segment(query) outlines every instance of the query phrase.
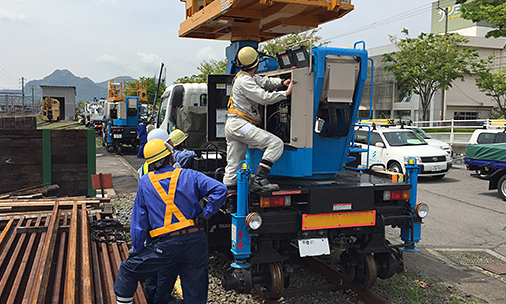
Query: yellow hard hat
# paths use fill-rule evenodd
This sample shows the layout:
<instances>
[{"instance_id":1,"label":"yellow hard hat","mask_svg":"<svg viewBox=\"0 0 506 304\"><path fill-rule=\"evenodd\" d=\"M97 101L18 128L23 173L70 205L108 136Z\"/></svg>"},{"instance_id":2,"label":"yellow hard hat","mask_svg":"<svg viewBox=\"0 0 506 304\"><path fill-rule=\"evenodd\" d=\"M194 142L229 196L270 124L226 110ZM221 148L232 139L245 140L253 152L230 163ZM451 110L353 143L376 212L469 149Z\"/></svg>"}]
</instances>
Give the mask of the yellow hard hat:
<instances>
[{"instance_id":1,"label":"yellow hard hat","mask_svg":"<svg viewBox=\"0 0 506 304\"><path fill-rule=\"evenodd\" d=\"M144 151L143 149L144 154L147 164L151 164L171 154L170 150L167 148L164 141L160 139L153 139L149 141L148 141L144 147Z\"/></svg>"},{"instance_id":2,"label":"yellow hard hat","mask_svg":"<svg viewBox=\"0 0 506 304\"><path fill-rule=\"evenodd\" d=\"M181 144L188 136L187 134L186 134L182 131L178 129L176 129L170 133L170 137L174 147L175 147Z\"/></svg>"},{"instance_id":3,"label":"yellow hard hat","mask_svg":"<svg viewBox=\"0 0 506 304\"><path fill-rule=\"evenodd\" d=\"M242 70L250 70L257 66L259 61L259 55L258 53L253 47L249 46L245 46L239 50L236 61L235 63L238 68Z\"/></svg>"}]
</instances>

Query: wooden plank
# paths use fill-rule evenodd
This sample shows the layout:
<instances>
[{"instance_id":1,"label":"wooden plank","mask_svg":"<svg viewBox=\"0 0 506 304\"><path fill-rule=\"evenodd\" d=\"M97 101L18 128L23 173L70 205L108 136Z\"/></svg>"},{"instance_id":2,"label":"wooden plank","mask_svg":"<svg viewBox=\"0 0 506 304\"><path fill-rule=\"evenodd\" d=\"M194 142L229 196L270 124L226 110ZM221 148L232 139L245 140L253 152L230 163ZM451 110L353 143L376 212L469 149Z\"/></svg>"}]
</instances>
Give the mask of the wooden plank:
<instances>
[{"instance_id":1,"label":"wooden plank","mask_svg":"<svg viewBox=\"0 0 506 304\"><path fill-rule=\"evenodd\" d=\"M44 260L44 264L39 267L36 277L33 290L34 290L34 295L29 302L32 304L40 304L44 303L51 268L56 240L59 212L59 208L58 210L59 203L56 201L53 211L44 243L41 259Z\"/></svg>"},{"instance_id":2,"label":"wooden plank","mask_svg":"<svg viewBox=\"0 0 506 304\"><path fill-rule=\"evenodd\" d=\"M40 136L36 137L26 137L22 138L13 136L9 134L3 137L0 137L0 145L3 147L2 152L9 151L14 148L19 148L17 149L28 151L31 149L41 149L42 145L42 139Z\"/></svg>"},{"instance_id":3,"label":"wooden plank","mask_svg":"<svg viewBox=\"0 0 506 304\"><path fill-rule=\"evenodd\" d=\"M76 291L76 271L77 249L77 219L78 215L77 202L74 202L71 215L70 228L69 235L69 239L67 247L67 259L65 276L64 299L64 303L75 303L76 299L75 297Z\"/></svg>"},{"instance_id":4,"label":"wooden plank","mask_svg":"<svg viewBox=\"0 0 506 304\"><path fill-rule=\"evenodd\" d=\"M37 174L41 172L42 168L42 166L40 162L36 162L34 159L32 164L23 164L9 165L11 164L0 163L0 172L10 172L6 170L13 170L15 165L15 168L16 172L18 172L28 174ZM10 174L6 174L4 178L1 179L8 181L13 179L10 176ZM32 157L31 155L28 157Z\"/></svg>"},{"instance_id":5,"label":"wooden plank","mask_svg":"<svg viewBox=\"0 0 506 304\"><path fill-rule=\"evenodd\" d=\"M81 304L92 304L93 294L92 289L92 285L90 269L91 264L90 261L90 242L88 220L86 204L82 203L81 206L81 244L82 242L81 251L82 256L81 260L82 266L81 275L83 280L82 289L82 299Z\"/></svg>"},{"instance_id":6,"label":"wooden plank","mask_svg":"<svg viewBox=\"0 0 506 304\"><path fill-rule=\"evenodd\" d=\"M7 300L6 304L13 304L15 300L23 278L23 276L28 276L25 272L30 261L30 257L37 233L31 233L29 236L29 240L24 252L21 263L19 266L11 291ZM41 217L39 216L35 223L35 227L40 226L41 222Z\"/></svg>"},{"instance_id":7,"label":"wooden plank","mask_svg":"<svg viewBox=\"0 0 506 304\"><path fill-rule=\"evenodd\" d=\"M60 241L58 249L58 258L56 262L55 275L56 273L53 290L52 303L57 304L61 302L59 297L61 293L63 277L64 272L63 267L65 259L65 244L68 238L68 232L65 231L60 234ZM66 211L64 214L63 224L67 225L68 219L68 214Z\"/></svg>"}]
</instances>

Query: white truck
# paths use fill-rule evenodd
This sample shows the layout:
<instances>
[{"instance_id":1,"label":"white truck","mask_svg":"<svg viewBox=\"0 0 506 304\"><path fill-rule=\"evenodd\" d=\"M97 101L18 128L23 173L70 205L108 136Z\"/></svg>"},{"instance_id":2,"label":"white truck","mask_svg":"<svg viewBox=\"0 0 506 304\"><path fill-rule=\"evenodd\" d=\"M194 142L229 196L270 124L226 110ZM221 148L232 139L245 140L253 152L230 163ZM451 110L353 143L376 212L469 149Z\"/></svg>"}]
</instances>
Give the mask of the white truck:
<instances>
[{"instance_id":1,"label":"white truck","mask_svg":"<svg viewBox=\"0 0 506 304\"><path fill-rule=\"evenodd\" d=\"M206 123L207 101L207 83L185 83L183 84L174 84L167 87L161 98L161 102L156 120L156 127L164 129L170 132L174 126L186 133L190 135L187 140L187 146L191 148L198 148L203 146L207 142L206 137Z\"/></svg>"}]
</instances>

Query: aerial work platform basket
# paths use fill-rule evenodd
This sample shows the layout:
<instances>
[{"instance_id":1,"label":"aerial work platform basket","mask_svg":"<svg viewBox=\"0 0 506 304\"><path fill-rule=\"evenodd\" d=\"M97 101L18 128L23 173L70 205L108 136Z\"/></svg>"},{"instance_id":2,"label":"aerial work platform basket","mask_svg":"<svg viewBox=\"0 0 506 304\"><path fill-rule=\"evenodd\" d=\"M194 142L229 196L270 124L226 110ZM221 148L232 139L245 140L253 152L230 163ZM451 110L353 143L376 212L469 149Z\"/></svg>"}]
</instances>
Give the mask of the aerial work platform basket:
<instances>
[{"instance_id":1,"label":"aerial work platform basket","mask_svg":"<svg viewBox=\"0 0 506 304\"><path fill-rule=\"evenodd\" d=\"M180 24L179 36L183 37L233 41L246 40L262 42L288 34L296 33L316 28L321 24L340 18L353 10L354 6L350 4L350 0L216 0L180 0L186 3L186 20Z\"/></svg>"}]
</instances>

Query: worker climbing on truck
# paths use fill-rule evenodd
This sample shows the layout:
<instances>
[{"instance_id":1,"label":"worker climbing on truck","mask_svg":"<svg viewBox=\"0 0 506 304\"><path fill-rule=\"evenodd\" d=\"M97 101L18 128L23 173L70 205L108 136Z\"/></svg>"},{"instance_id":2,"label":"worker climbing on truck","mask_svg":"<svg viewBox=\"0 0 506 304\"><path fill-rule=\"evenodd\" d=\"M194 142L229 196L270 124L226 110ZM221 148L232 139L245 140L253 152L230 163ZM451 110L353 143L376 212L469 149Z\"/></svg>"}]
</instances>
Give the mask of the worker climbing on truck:
<instances>
[{"instance_id":1,"label":"worker climbing on truck","mask_svg":"<svg viewBox=\"0 0 506 304\"><path fill-rule=\"evenodd\" d=\"M225 133L227 144L227 165L225 171L224 182L230 190L236 187L236 173L239 169L239 163L245 159L245 155L249 146L254 146L265 152L251 182L251 191L255 192L264 191L272 191L280 189L277 184L271 184L266 177L275 161L283 154L283 140L271 133L258 127L261 122L261 115L258 106L273 104L287 98L292 93L292 84L290 79L273 78L261 77L255 74L258 68L259 54L253 47L245 46L239 50L235 64L241 71L237 73L233 81L232 92L228 104L228 113L225 128ZM268 92L282 86L287 86L287 90Z\"/></svg>"}]
</instances>

